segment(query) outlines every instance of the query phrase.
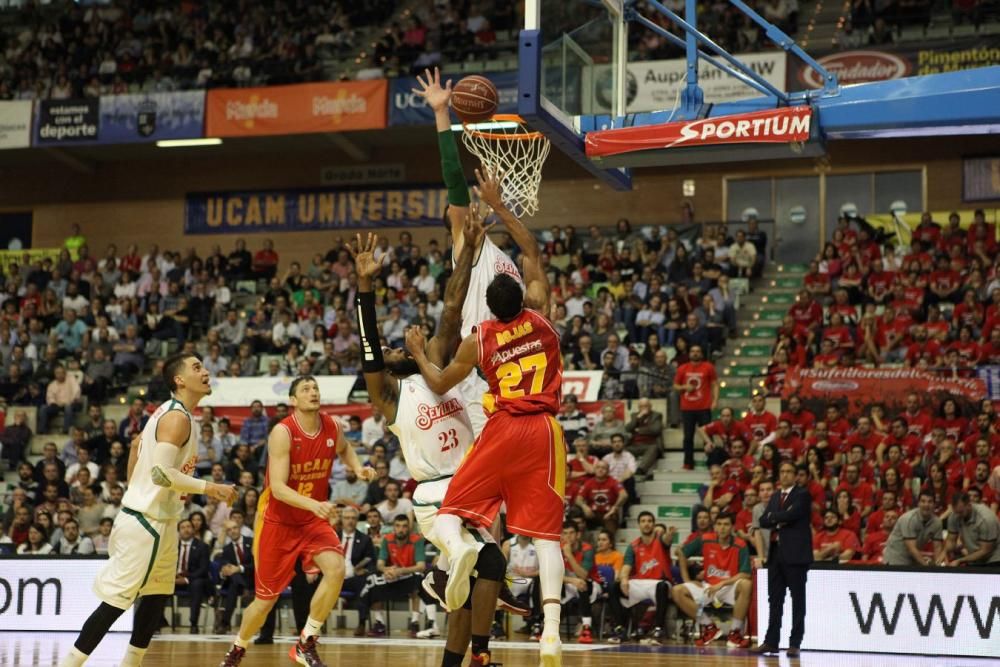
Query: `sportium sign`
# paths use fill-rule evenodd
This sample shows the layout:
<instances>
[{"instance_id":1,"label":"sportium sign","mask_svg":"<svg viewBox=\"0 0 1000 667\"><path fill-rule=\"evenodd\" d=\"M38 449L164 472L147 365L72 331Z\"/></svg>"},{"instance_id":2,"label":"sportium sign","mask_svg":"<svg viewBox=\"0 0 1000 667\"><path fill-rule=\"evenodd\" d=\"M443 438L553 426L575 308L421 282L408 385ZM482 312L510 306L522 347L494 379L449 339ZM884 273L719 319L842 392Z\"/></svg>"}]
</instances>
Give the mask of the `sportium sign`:
<instances>
[{"instance_id":1,"label":"sportium sign","mask_svg":"<svg viewBox=\"0 0 1000 667\"><path fill-rule=\"evenodd\" d=\"M810 137L812 110L807 106L797 106L751 113L679 122L589 132L586 136L586 152L589 157L603 157L636 151L680 148L684 147L754 143L787 143L806 142Z\"/></svg>"}]
</instances>

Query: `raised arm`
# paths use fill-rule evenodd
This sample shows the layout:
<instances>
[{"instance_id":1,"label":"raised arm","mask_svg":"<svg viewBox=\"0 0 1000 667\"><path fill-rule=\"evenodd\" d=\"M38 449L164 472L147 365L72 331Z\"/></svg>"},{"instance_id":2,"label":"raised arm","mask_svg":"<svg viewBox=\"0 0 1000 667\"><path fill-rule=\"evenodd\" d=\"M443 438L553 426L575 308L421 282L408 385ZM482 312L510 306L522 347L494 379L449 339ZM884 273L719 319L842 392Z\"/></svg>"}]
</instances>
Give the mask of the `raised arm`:
<instances>
[{"instance_id":1,"label":"raised arm","mask_svg":"<svg viewBox=\"0 0 1000 667\"><path fill-rule=\"evenodd\" d=\"M502 174L492 174L485 170L476 169L475 173L478 185L475 189L476 195L485 203L490 206L504 224L514 241L521 249L523 261L522 270L526 288L524 302L527 307L536 309L548 318L551 295L551 291L548 279L541 265L541 254L538 242L533 234L508 208L503 200L501 189Z\"/></svg>"},{"instance_id":2,"label":"raised arm","mask_svg":"<svg viewBox=\"0 0 1000 667\"><path fill-rule=\"evenodd\" d=\"M468 188L451 125L449 109L452 92L452 84L449 79L442 86L440 71L436 68L432 71L426 69L423 76L416 77L420 88L413 88L412 92L424 98L434 112L441 163L442 177L448 192L448 207L447 216L453 240L454 256L460 254L464 242L461 231L470 201ZM473 251L478 251L478 245Z\"/></svg>"},{"instance_id":3,"label":"raised arm","mask_svg":"<svg viewBox=\"0 0 1000 667\"><path fill-rule=\"evenodd\" d=\"M411 327L406 334L406 345L415 360L422 375L431 391L439 395L445 393L467 377L476 365L478 357L477 342L474 335L467 336L461 343L452 361L443 369L437 367L428 360L425 349L425 339L419 327Z\"/></svg>"},{"instance_id":4,"label":"raised arm","mask_svg":"<svg viewBox=\"0 0 1000 667\"><path fill-rule=\"evenodd\" d=\"M447 282L444 295L443 310L437 331L428 343L426 348L428 360L439 367L445 366L459 342L463 305L467 296L475 250L479 248L488 229L483 223L481 212L478 206L472 206L467 209L467 213L462 230L464 242L458 255L453 273Z\"/></svg>"},{"instance_id":5,"label":"raised arm","mask_svg":"<svg viewBox=\"0 0 1000 667\"><path fill-rule=\"evenodd\" d=\"M373 278L382 271L381 263L375 260L374 251L378 241L378 236L370 232L364 240L359 232L353 248L345 244L345 248L353 255L358 279L358 288L356 296L356 312L362 351L362 370L369 396L369 402L379 407L391 424L395 419L399 385L398 380L385 370L378 324L375 309L375 298L373 288Z\"/></svg>"}]
</instances>

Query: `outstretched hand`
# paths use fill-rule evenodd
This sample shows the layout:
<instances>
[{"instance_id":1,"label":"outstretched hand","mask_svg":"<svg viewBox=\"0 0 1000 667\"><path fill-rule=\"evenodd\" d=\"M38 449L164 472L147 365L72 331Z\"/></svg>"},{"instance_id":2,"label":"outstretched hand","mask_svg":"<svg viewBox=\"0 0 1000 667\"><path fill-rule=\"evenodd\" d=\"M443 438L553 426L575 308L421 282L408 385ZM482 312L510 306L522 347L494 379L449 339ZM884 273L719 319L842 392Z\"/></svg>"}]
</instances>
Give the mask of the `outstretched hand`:
<instances>
[{"instance_id":1,"label":"outstretched hand","mask_svg":"<svg viewBox=\"0 0 1000 667\"><path fill-rule=\"evenodd\" d=\"M473 186L473 190L478 199L487 204L492 210L499 210L505 206L502 196L501 185L503 174L499 172L495 173L483 166L484 167L475 169L475 175L478 186Z\"/></svg>"},{"instance_id":2,"label":"outstretched hand","mask_svg":"<svg viewBox=\"0 0 1000 667\"><path fill-rule=\"evenodd\" d=\"M424 355L426 343L426 339L420 326L412 326L405 332L405 344L407 349L414 357L418 357Z\"/></svg>"},{"instance_id":3,"label":"outstretched hand","mask_svg":"<svg viewBox=\"0 0 1000 667\"><path fill-rule=\"evenodd\" d=\"M354 259L356 271L360 279L372 279L380 273L386 255L376 261L374 253L379 238L376 234L369 232L366 240L362 240L362 235L358 233L353 247L349 244L345 244L345 247Z\"/></svg>"},{"instance_id":4,"label":"outstretched hand","mask_svg":"<svg viewBox=\"0 0 1000 667\"><path fill-rule=\"evenodd\" d=\"M463 227L463 237L469 248L478 249L485 236L496 223L492 221L489 225L484 224L482 212L478 203L473 202L468 208L468 212Z\"/></svg>"},{"instance_id":5,"label":"outstretched hand","mask_svg":"<svg viewBox=\"0 0 1000 667\"><path fill-rule=\"evenodd\" d=\"M427 103L435 112L443 109L447 109L450 104L452 92L452 83L450 79L442 86L440 72L439 68L434 68L434 70L425 69L423 78L419 74L416 78L420 88L415 88L411 89L413 93L423 97Z\"/></svg>"}]
</instances>

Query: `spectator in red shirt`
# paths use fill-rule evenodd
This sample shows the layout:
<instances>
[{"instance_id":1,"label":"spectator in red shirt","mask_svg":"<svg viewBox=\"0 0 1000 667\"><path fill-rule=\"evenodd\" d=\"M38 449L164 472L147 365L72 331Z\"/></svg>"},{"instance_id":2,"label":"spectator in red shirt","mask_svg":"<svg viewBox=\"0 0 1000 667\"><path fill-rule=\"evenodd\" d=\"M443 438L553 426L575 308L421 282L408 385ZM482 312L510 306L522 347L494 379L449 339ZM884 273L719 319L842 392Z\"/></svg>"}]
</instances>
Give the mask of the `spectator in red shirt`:
<instances>
[{"instance_id":1,"label":"spectator in red shirt","mask_svg":"<svg viewBox=\"0 0 1000 667\"><path fill-rule=\"evenodd\" d=\"M873 530L882 525L884 518L886 512L891 511L897 512L904 508L903 504L899 501L899 497L895 491L886 489L882 491L878 508L873 511L869 516L866 522L867 531ZM909 509L908 505L905 509Z\"/></svg>"},{"instance_id":2,"label":"spectator in red shirt","mask_svg":"<svg viewBox=\"0 0 1000 667\"><path fill-rule=\"evenodd\" d=\"M942 361L942 349L938 341L928 338L926 327L918 325L912 329L913 333L913 338L912 342L908 347L905 354L904 362L907 367L916 367L920 360L926 360L929 366L939 366Z\"/></svg>"},{"instance_id":3,"label":"spectator in red shirt","mask_svg":"<svg viewBox=\"0 0 1000 667\"><path fill-rule=\"evenodd\" d=\"M703 501L706 506L711 507L715 506L722 512L732 513L735 517L742 508L742 488L739 482L724 475L721 466L714 465L710 467L710 478Z\"/></svg>"},{"instance_id":4,"label":"spectator in red shirt","mask_svg":"<svg viewBox=\"0 0 1000 667\"><path fill-rule=\"evenodd\" d=\"M755 461L751 455L746 453L747 449L746 443L741 439L735 439L731 441L729 448L729 457L722 465L723 473L726 478L734 479L742 485L748 483L750 479L750 472L754 465Z\"/></svg>"},{"instance_id":5,"label":"spectator in red shirt","mask_svg":"<svg viewBox=\"0 0 1000 667\"><path fill-rule=\"evenodd\" d=\"M857 466L859 471L859 476L861 480L870 484L874 487L876 476L875 468L868 460L863 446L859 444L855 444L846 450L846 457L844 462L844 466L853 465Z\"/></svg>"},{"instance_id":6,"label":"spectator in red shirt","mask_svg":"<svg viewBox=\"0 0 1000 667\"><path fill-rule=\"evenodd\" d=\"M816 419L812 412L803 408L801 400L798 396L793 395L788 400L787 405L788 409L779 415L779 420L784 420L788 422L793 433L800 438L807 438L811 435L816 423Z\"/></svg>"},{"instance_id":7,"label":"spectator in red shirt","mask_svg":"<svg viewBox=\"0 0 1000 667\"><path fill-rule=\"evenodd\" d=\"M820 479L821 474L815 463L811 464L804 464L796 467L796 484L801 487L806 489L810 494L813 514L817 516L827 506L827 486Z\"/></svg>"},{"instance_id":8,"label":"spectator in red shirt","mask_svg":"<svg viewBox=\"0 0 1000 667\"><path fill-rule=\"evenodd\" d=\"M988 413L980 412L975 419L975 426L962 442L962 451L967 454L975 451L976 443L981 439L986 440L989 444L991 452L996 453L1000 453L1000 436L993 431L991 417Z\"/></svg>"},{"instance_id":9,"label":"spectator in red shirt","mask_svg":"<svg viewBox=\"0 0 1000 667\"><path fill-rule=\"evenodd\" d=\"M579 435L574 442L574 453L568 458L568 472L566 484L565 496L571 503L575 502L576 496L585 483L594 477L594 468L599 459L589 453L589 445L584 435Z\"/></svg>"},{"instance_id":10,"label":"spectator in red shirt","mask_svg":"<svg viewBox=\"0 0 1000 667\"><path fill-rule=\"evenodd\" d=\"M826 369L835 368L840 365L843 352L836 348L835 341L829 338L825 338L821 341L820 352L813 359L813 367L817 369Z\"/></svg>"},{"instance_id":11,"label":"spectator in red shirt","mask_svg":"<svg viewBox=\"0 0 1000 667\"><path fill-rule=\"evenodd\" d=\"M978 332L984 323L984 310L982 305L978 301L976 293L974 289L966 289L961 302L955 308L952 315L952 326L957 329L963 326L969 326Z\"/></svg>"},{"instance_id":12,"label":"spectator in red shirt","mask_svg":"<svg viewBox=\"0 0 1000 667\"><path fill-rule=\"evenodd\" d=\"M909 481L913 475L912 467L908 461L904 458L902 447L898 444L894 443L887 448L885 461L879 467L880 475L884 478L886 473L889 469L893 469L897 472L899 479L905 483Z\"/></svg>"},{"instance_id":13,"label":"spectator in red shirt","mask_svg":"<svg viewBox=\"0 0 1000 667\"><path fill-rule=\"evenodd\" d=\"M812 293L806 289L802 289L799 293L797 303L790 308L789 312L796 324L808 330L813 330L822 324L823 314L822 306L814 299Z\"/></svg>"},{"instance_id":14,"label":"spectator in red shirt","mask_svg":"<svg viewBox=\"0 0 1000 667\"><path fill-rule=\"evenodd\" d=\"M736 420L732 408L727 407L720 409L720 418L697 430L704 443L704 447L709 465L721 464L728 460L730 456L729 449L732 441L736 438L745 442L749 440L749 434L741 421Z\"/></svg>"},{"instance_id":15,"label":"spectator in red shirt","mask_svg":"<svg viewBox=\"0 0 1000 667\"><path fill-rule=\"evenodd\" d=\"M711 410L717 406L719 391L719 383L714 364L704 360L704 354L700 345L693 345L690 350L690 361L679 366L674 380L674 390L680 393L680 407L683 426L684 470L694 470L694 436L698 427L708 424L711 420Z\"/></svg>"},{"instance_id":16,"label":"spectator in red shirt","mask_svg":"<svg viewBox=\"0 0 1000 667\"><path fill-rule=\"evenodd\" d=\"M965 368L974 368L979 362L982 354L980 345L974 339L972 326L964 325L959 329L959 336L957 340L951 343L948 350L957 352L959 360L959 366Z\"/></svg>"},{"instance_id":17,"label":"spectator in red shirt","mask_svg":"<svg viewBox=\"0 0 1000 667\"><path fill-rule=\"evenodd\" d=\"M844 479L835 490L835 495L846 490L850 496L854 507L860 511L863 518L867 517L871 512L874 499L874 493L871 485L861 480L859 465L850 462L844 469Z\"/></svg>"},{"instance_id":18,"label":"spectator in red shirt","mask_svg":"<svg viewBox=\"0 0 1000 667\"><path fill-rule=\"evenodd\" d=\"M751 544L754 544L750 532L752 520L753 509L759 502L759 497L758 492L754 487L749 487L744 491L743 498L743 506L741 510L735 517L734 530L737 536Z\"/></svg>"},{"instance_id":19,"label":"spectator in red shirt","mask_svg":"<svg viewBox=\"0 0 1000 667\"><path fill-rule=\"evenodd\" d=\"M823 529L815 534L813 540L813 555L815 561L833 561L846 562L851 560L860 547L857 536L852 532L840 527L840 518L836 510L830 508L823 515Z\"/></svg>"},{"instance_id":20,"label":"spectator in red shirt","mask_svg":"<svg viewBox=\"0 0 1000 667\"><path fill-rule=\"evenodd\" d=\"M841 528L851 531L860 540L862 522L860 512L853 506L851 496L846 490L842 490L835 495L833 507L838 513Z\"/></svg>"},{"instance_id":21,"label":"spectator in red shirt","mask_svg":"<svg viewBox=\"0 0 1000 667\"><path fill-rule=\"evenodd\" d=\"M814 297L825 298L831 294L831 282L830 275L819 272L819 263L815 260L809 263L809 268L803 279L804 288L810 292Z\"/></svg>"},{"instance_id":22,"label":"spectator in red shirt","mask_svg":"<svg viewBox=\"0 0 1000 667\"><path fill-rule=\"evenodd\" d=\"M908 432L907 421L901 417L892 420L889 434L876 449L876 459L881 465L885 464L885 456L888 449L895 445L900 448L901 456L912 468L921 465L923 450L920 438Z\"/></svg>"},{"instance_id":23,"label":"spectator in red shirt","mask_svg":"<svg viewBox=\"0 0 1000 667\"><path fill-rule=\"evenodd\" d=\"M837 436L830 434L825 421L818 421L815 425L812 435L804 440L807 449L815 449L825 462L832 462L840 459L843 449L843 443Z\"/></svg>"},{"instance_id":24,"label":"spectator in red shirt","mask_svg":"<svg viewBox=\"0 0 1000 667\"><path fill-rule=\"evenodd\" d=\"M887 307L882 317L876 324L875 343L879 361L884 362L899 362L903 360L906 350L906 339L908 334L909 324L904 318L897 318L895 307Z\"/></svg>"},{"instance_id":25,"label":"spectator in red shirt","mask_svg":"<svg viewBox=\"0 0 1000 667\"><path fill-rule=\"evenodd\" d=\"M263 248L254 254L252 265L252 269L256 278L261 279L269 280L275 276L279 259L279 255L274 249L272 240L266 239L263 243Z\"/></svg>"},{"instance_id":26,"label":"spectator in red shirt","mask_svg":"<svg viewBox=\"0 0 1000 667\"><path fill-rule=\"evenodd\" d=\"M842 415L840 407L837 403L829 403L826 408L825 419L829 433L839 438L840 440L845 442L851 430L851 423Z\"/></svg>"},{"instance_id":27,"label":"spectator in red shirt","mask_svg":"<svg viewBox=\"0 0 1000 667\"><path fill-rule=\"evenodd\" d=\"M962 462L955 451L955 442L949 438L945 438L941 443L936 454L937 463L940 465L946 477L948 483L951 487L958 488L962 485L963 473L964 471Z\"/></svg>"},{"instance_id":28,"label":"spectator in red shirt","mask_svg":"<svg viewBox=\"0 0 1000 667\"><path fill-rule=\"evenodd\" d=\"M981 462L985 462L990 470L1000 465L1000 456L996 456L992 453L992 449L989 441L984 438L978 438L975 442L974 448L967 457L963 475L966 488L975 476L976 466Z\"/></svg>"},{"instance_id":29,"label":"spectator in red shirt","mask_svg":"<svg viewBox=\"0 0 1000 667\"><path fill-rule=\"evenodd\" d=\"M576 498L576 504L583 510L588 526L592 529L602 525L605 529L612 533L616 532L620 521L619 517L620 509L628 498L628 494L620 483L609 475L609 465L603 461L598 461L594 466L594 477L583 484Z\"/></svg>"},{"instance_id":30,"label":"spectator in red shirt","mask_svg":"<svg viewBox=\"0 0 1000 667\"><path fill-rule=\"evenodd\" d=\"M960 441L968 426L968 421L962 414L959 406L956 400L948 398L941 402L938 414L933 423L933 428L942 428L945 432L946 436L956 442Z\"/></svg>"},{"instance_id":31,"label":"spectator in red shirt","mask_svg":"<svg viewBox=\"0 0 1000 667\"><path fill-rule=\"evenodd\" d=\"M919 241L926 246L932 247L936 245L941 235L941 229L937 222L933 221L931 213L925 211L921 216L921 220L919 224L912 232L912 239Z\"/></svg>"},{"instance_id":32,"label":"spectator in red shirt","mask_svg":"<svg viewBox=\"0 0 1000 667\"><path fill-rule=\"evenodd\" d=\"M986 461L979 461L976 466L974 476L971 482L965 490L969 493L971 499L974 493L977 497L973 499L973 503L981 503L989 507L993 513L997 513L1000 506L1000 499L997 494L989 484L991 473L990 467Z\"/></svg>"},{"instance_id":33,"label":"spectator in red shirt","mask_svg":"<svg viewBox=\"0 0 1000 667\"><path fill-rule=\"evenodd\" d=\"M921 409L920 402L920 396L916 393L911 393L907 395L905 404L907 409L900 415L907 423L908 432L920 438L922 438L929 434L932 428L932 418L928 413Z\"/></svg>"},{"instance_id":34,"label":"spectator in red shirt","mask_svg":"<svg viewBox=\"0 0 1000 667\"><path fill-rule=\"evenodd\" d=\"M892 509L886 511L877 529L869 529L866 533L861 551L863 560L875 563L881 563L885 545L892 531L899 516L898 510Z\"/></svg>"},{"instance_id":35,"label":"spectator in red shirt","mask_svg":"<svg viewBox=\"0 0 1000 667\"><path fill-rule=\"evenodd\" d=\"M833 340L835 351L852 350L855 348L855 342L851 327L845 324L843 317L838 313L832 313L830 316L830 323L823 331L822 340Z\"/></svg>"},{"instance_id":36,"label":"spectator in red shirt","mask_svg":"<svg viewBox=\"0 0 1000 667\"><path fill-rule=\"evenodd\" d=\"M877 263L872 267L872 271L868 275L866 281L866 286L867 302L879 305L885 305L891 296L891 290L896 277L894 273L890 272L884 271L881 263Z\"/></svg>"},{"instance_id":37,"label":"spectator in red shirt","mask_svg":"<svg viewBox=\"0 0 1000 667\"><path fill-rule=\"evenodd\" d=\"M913 500L910 479L906 477L896 468L890 467L883 472L879 488L881 493L893 493L896 498L896 505L901 510L909 509L913 507Z\"/></svg>"},{"instance_id":38,"label":"spectator in red shirt","mask_svg":"<svg viewBox=\"0 0 1000 667\"><path fill-rule=\"evenodd\" d=\"M855 445L859 445L863 447L866 458L874 458L877 448L884 441L884 436L875 431L872 427L871 418L863 416L858 418L857 423L857 427L853 433L849 435L845 443L848 449Z\"/></svg>"},{"instance_id":39,"label":"spectator in red shirt","mask_svg":"<svg viewBox=\"0 0 1000 667\"><path fill-rule=\"evenodd\" d=\"M935 270L928 276L928 285L929 291L927 297L930 304L947 303L954 304L958 303L961 297L962 277L958 272L953 269L949 260L946 256L939 256Z\"/></svg>"},{"instance_id":40,"label":"spectator in red shirt","mask_svg":"<svg viewBox=\"0 0 1000 667\"><path fill-rule=\"evenodd\" d=\"M804 454L805 446L801 439L792 431L791 426L788 420L782 418L779 421L777 430L771 443L777 451L781 460L789 460L793 462L798 462Z\"/></svg>"},{"instance_id":41,"label":"spectator in red shirt","mask_svg":"<svg viewBox=\"0 0 1000 667\"><path fill-rule=\"evenodd\" d=\"M928 466L926 481L920 492L922 493L926 492L933 495L934 501L935 512L939 517L946 512L949 508L950 499L956 490L948 482L944 471L941 465L935 461Z\"/></svg>"},{"instance_id":42,"label":"spectator in red shirt","mask_svg":"<svg viewBox=\"0 0 1000 667\"><path fill-rule=\"evenodd\" d=\"M980 358L982 364L989 365L1000 365L1000 327L995 326L989 330L989 340L980 347ZM984 327L984 335L988 329ZM1000 290L994 290L999 292Z\"/></svg>"},{"instance_id":43,"label":"spectator in red shirt","mask_svg":"<svg viewBox=\"0 0 1000 667\"><path fill-rule=\"evenodd\" d=\"M757 393L752 398L749 410L742 420L745 428L749 433L750 441L750 453L754 454L761 441L776 430L778 419L774 414L766 409L766 396L762 393Z\"/></svg>"}]
</instances>

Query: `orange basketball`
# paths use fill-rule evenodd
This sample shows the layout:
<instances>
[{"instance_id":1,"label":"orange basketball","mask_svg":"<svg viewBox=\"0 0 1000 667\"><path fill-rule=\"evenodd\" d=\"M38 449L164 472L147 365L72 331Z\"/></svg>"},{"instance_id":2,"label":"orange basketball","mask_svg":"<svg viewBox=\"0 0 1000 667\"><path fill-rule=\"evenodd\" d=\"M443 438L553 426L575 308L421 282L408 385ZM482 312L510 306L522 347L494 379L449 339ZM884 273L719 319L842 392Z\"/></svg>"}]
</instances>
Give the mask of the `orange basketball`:
<instances>
[{"instance_id":1,"label":"orange basketball","mask_svg":"<svg viewBox=\"0 0 1000 667\"><path fill-rule=\"evenodd\" d=\"M463 123L476 123L488 121L496 113L499 101L498 92L494 84L488 79L482 76L474 75L461 79L454 87L452 97L452 106L458 116Z\"/></svg>"}]
</instances>

